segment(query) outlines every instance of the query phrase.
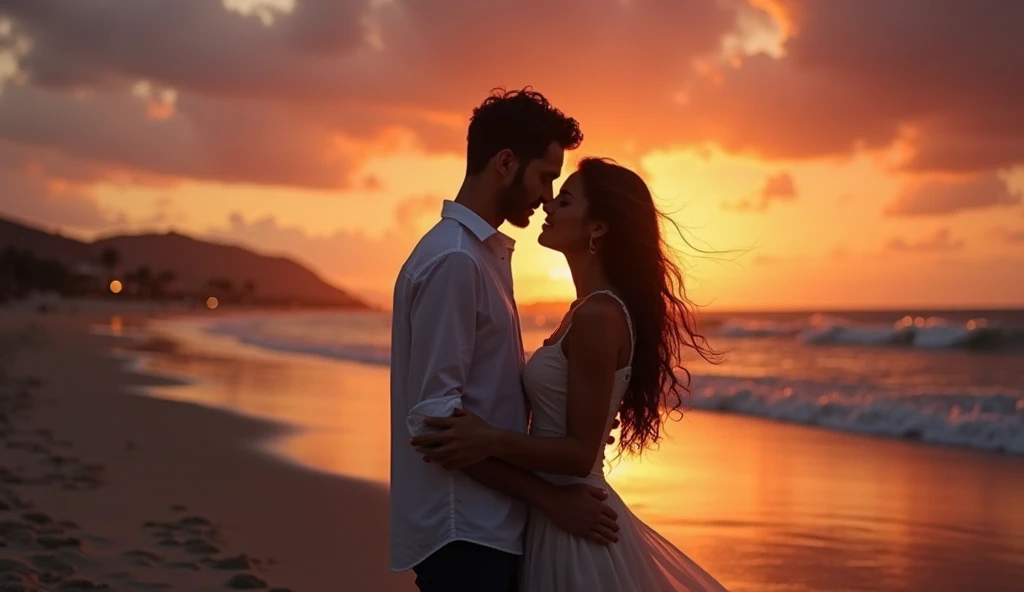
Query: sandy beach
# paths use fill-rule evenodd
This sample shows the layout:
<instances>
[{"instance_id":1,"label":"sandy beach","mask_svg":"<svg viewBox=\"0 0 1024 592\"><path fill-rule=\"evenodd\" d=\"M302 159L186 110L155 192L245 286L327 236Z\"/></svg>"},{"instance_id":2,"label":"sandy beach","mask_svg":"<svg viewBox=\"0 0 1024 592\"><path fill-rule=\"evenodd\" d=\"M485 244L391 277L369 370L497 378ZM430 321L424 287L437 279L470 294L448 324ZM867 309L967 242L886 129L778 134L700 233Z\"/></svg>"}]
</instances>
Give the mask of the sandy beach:
<instances>
[{"instance_id":1,"label":"sandy beach","mask_svg":"<svg viewBox=\"0 0 1024 592\"><path fill-rule=\"evenodd\" d=\"M20 582L26 589L207 590L238 588L309 590L414 590L411 574L395 575L387 571L387 367L267 350L203 331L204 317L100 309L77 314L0 313L6 378L0 387L3 447L0 581ZM638 514L736 592L1019 591L1024 571L1024 462L1021 458L842 433L739 416L695 411L671 428L661 450L640 461L610 463L610 481Z\"/></svg>"},{"instance_id":2,"label":"sandy beach","mask_svg":"<svg viewBox=\"0 0 1024 592\"><path fill-rule=\"evenodd\" d=\"M411 579L387 571L387 491L382 485L307 470L252 451L252 444L281 430L282 426L207 407L126 394L131 387L152 386L162 381L125 372L123 361L107 353L117 339L87 334L88 324L107 317L55 315L45 316L6 312L0 315L5 370L8 374L0 388L0 431L3 460L0 472L0 548L0 579L9 589L218 590L226 589L331 590L409 590Z\"/></svg>"}]
</instances>

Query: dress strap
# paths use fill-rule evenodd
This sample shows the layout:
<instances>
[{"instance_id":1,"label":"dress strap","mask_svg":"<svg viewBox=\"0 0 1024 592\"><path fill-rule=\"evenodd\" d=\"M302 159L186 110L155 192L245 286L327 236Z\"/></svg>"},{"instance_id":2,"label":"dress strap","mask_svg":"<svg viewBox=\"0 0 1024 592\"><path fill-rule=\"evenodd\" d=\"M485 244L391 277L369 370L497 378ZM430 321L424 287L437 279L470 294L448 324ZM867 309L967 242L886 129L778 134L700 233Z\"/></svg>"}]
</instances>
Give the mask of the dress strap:
<instances>
[{"instance_id":1,"label":"dress strap","mask_svg":"<svg viewBox=\"0 0 1024 592\"><path fill-rule=\"evenodd\" d=\"M580 306L589 298L597 294L605 294L617 301L622 308L626 319L630 334L631 343L628 366L632 367L632 363L635 347L635 341L636 337L630 314L628 308L623 300L613 292L609 290L599 290L588 295L582 299L576 308Z\"/></svg>"}]
</instances>

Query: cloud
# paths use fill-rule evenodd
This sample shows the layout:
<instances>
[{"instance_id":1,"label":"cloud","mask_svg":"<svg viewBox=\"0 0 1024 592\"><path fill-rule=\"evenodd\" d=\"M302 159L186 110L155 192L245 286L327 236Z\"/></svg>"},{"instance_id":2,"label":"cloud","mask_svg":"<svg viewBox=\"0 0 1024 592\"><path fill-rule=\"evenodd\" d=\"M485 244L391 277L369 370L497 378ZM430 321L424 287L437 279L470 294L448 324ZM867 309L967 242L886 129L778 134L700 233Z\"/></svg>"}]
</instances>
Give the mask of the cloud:
<instances>
[{"instance_id":1,"label":"cloud","mask_svg":"<svg viewBox=\"0 0 1024 592\"><path fill-rule=\"evenodd\" d=\"M754 265L765 267L774 266L792 261L793 259L789 258L771 255L758 255L753 260Z\"/></svg>"},{"instance_id":2,"label":"cloud","mask_svg":"<svg viewBox=\"0 0 1024 592\"><path fill-rule=\"evenodd\" d=\"M240 212L231 213L225 228L211 229L204 235L210 239L244 244L265 253L284 253L307 262L326 275L343 280L344 286L357 289L378 288L383 285L391 285L399 268L424 230L438 218L443 198L432 196L415 196L404 200L395 207L395 225L379 235L374 236L358 231L340 231L325 235L313 235L300 228L281 225L273 216L250 220Z\"/></svg>"},{"instance_id":3,"label":"cloud","mask_svg":"<svg viewBox=\"0 0 1024 592\"><path fill-rule=\"evenodd\" d=\"M411 197L399 202L395 209L395 217L398 231L407 231L416 229L426 216L436 221L441 209L441 200L435 196L429 195Z\"/></svg>"},{"instance_id":4,"label":"cloud","mask_svg":"<svg viewBox=\"0 0 1024 592\"><path fill-rule=\"evenodd\" d=\"M799 255L760 254L753 258L753 265L764 267L769 267L806 262L806 257Z\"/></svg>"},{"instance_id":5,"label":"cloud","mask_svg":"<svg viewBox=\"0 0 1024 592\"><path fill-rule=\"evenodd\" d=\"M769 177L766 181L761 193L762 208L766 208L772 201L791 201L797 198L797 193L793 179L789 173L785 172Z\"/></svg>"},{"instance_id":6,"label":"cloud","mask_svg":"<svg viewBox=\"0 0 1024 592\"><path fill-rule=\"evenodd\" d=\"M86 161L174 178L331 188L365 181L348 178L367 151L382 148L378 139L399 128L431 151L462 152L468 114L492 86L535 86L583 124L587 153L717 144L726 149L779 160L841 156L863 149L899 150L905 172L987 173L1024 161L1024 79L1024 39L1016 33L1024 5L998 0L932 0L829 2L819 0L625 1L619 0L497 0L489 3L460 0L213 0L69 2L62 0L0 0L0 18L11 24L0 54L0 137L28 146L45 146Z\"/></svg>"},{"instance_id":7,"label":"cloud","mask_svg":"<svg viewBox=\"0 0 1024 592\"><path fill-rule=\"evenodd\" d=\"M1005 182L992 173L953 181L938 181L934 180L915 183L903 190L884 210L885 214L891 216L938 216L951 214L962 211L1015 205L1022 202L1020 194L1011 194Z\"/></svg>"},{"instance_id":8,"label":"cloud","mask_svg":"<svg viewBox=\"0 0 1024 592\"><path fill-rule=\"evenodd\" d=\"M687 93L688 125L680 131L687 141L710 140L727 148L771 158L802 158L845 155L856 149L874 149L902 145L909 156L900 166L911 171L991 171L1024 161L1024 116L1018 106L1024 102L1024 80L1015 73L1024 70L1024 39L1016 32L1024 16L1024 4L990 0L966 3L955 0L929 0L834 2L819 0L771 0L772 8L792 24L792 35L784 42L784 58L761 54L742 60L692 84Z\"/></svg>"},{"instance_id":9,"label":"cloud","mask_svg":"<svg viewBox=\"0 0 1024 592\"><path fill-rule=\"evenodd\" d=\"M150 107L128 92L97 92L80 101L30 86L8 88L0 101L0 135L9 142L46 147L91 163L146 172L169 177L282 185L295 184L319 187L338 187L344 184L348 160L336 147L335 140L327 130L311 126L301 116L250 103L237 104L214 99L195 100L190 95L176 98L175 115L163 120L149 117Z\"/></svg>"},{"instance_id":10,"label":"cloud","mask_svg":"<svg viewBox=\"0 0 1024 592\"><path fill-rule=\"evenodd\" d=\"M370 175L363 177L360 181L361 188L367 191L379 191L384 188L384 184L378 175Z\"/></svg>"},{"instance_id":11,"label":"cloud","mask_svg":"<svg viewBox=\"0 0 1024 592\"><path fill-rule=\"evenodd\" d=\"M17 57L17 68L27 83L9 87L0 100L0 136L20 143L50 147L96 162L117 163L155 174L222 181L326 187L346 186L353 163L380 135L395 127L410 130L430 150L462 151L468 114L493 86L536 86L582 121L591 123L585 132L614 143L631 134L671 137L658 118L619 117L620 108L643 97L642 112L669 116L678 107L671 96L696 56L715 53L745 7L740 0L623 3L617 0L524 1L474 2L439 0L429 2L361 0L241 1L179 0L170 4L121 0L69 3L62 0L0 1L0 16L10 20L15 34L31 40L31 50ZM597 64L585 79L570 74L586 63ZM537 40L573 39L571 43L525 41L524 31ZM650 64L653 72L638 76L638 64ZM486 27L466 26L467 22L492 23ZM507 59L512 47L517 59Z\"/></svg>"},{"instance_id":12,"label":"cloud","mask_svg":"<svg viewBox=\"0 0 1024 592\"><path fill-rule=\"evenodd\" d=\"M830 259L841 261L849 258L851 254L848 248L844 246L840 245L835 247L827 254Z\"/></svg>"},{"instance_id":13,"label":"cloud","mask_svg":"<svg viewBox=\"0 0 1024 592\"><path fill-rule=\"evenodd\" d=\"M174 199L165 195L157 199L154 203L152 214L140 220L133 221L134 225L145 227L172 227L179 226L187 221L189 217L186 212L176 207Z\"/></svg>"},{"instance_id":14,"label":"cloud","mask_svg":"<svg viewBox=\"0 0 1024 592\"><path fill-rule=\"evenodd\" d=\"M890 252L917 253L944 252L958 251L964 248L964 241L960 239L953 239L950 228L940 228L931 235L918 241L910 242L902 238L891 239L886 245L885 249Z\"/></svg>"},{"instance_id":15,"label":"cloud","mask_svg":"<svg viewBox=\"0 0 1024 592\"><path fill-rule=\"evenodd\" d=\"M722 208L727 210L742 211L748 211L754 209L758 211L766 211L773 202L786 202L796 200L798 195L793 178L787 171L770 176L766 179L758 195L758 200L756 204L750 199L746 198L733 202L726 201L722 203Z\"/></svg>"},{"instance_id":16,"label":"cloud","mask_svg":"<svg viewBox=\"0 0 1024 592\"><path fill-rule=\"evenodd\" d=\"M51 228L56 227L80 229L99 229L119 221L118 216L100 206L95 197L82 188L41 177L34 177L17 172L0 171L0 187L4 188L0 196L0 215L6 216Z\"/></svg>"},{"instance_id":17,"label":"cloud","mask_svg":"<svg viewBox=\"0 0 1024 592\"><path fill-rule=\"evenodd\" d=\"M997 227L992 229L992 234L1001 242L1008 244L1017 244L1024 243L1024 228L1012 229L1005 227Z\"/></svg>"},{"instance_id":18,"label":"cloud","mask_svg":"<svg viewBox=\"0 0 1024 592\"><path fill-rule=\"evenodd\" d=\"M118 178L116 173L64 158L50 151L37 149L25 149L0 140L0 214L48 227L65 227L83 230L99 229L123 220L123 216L101 206L92 192L91 185L101 180Z\"/></svg>"}]
</instances>

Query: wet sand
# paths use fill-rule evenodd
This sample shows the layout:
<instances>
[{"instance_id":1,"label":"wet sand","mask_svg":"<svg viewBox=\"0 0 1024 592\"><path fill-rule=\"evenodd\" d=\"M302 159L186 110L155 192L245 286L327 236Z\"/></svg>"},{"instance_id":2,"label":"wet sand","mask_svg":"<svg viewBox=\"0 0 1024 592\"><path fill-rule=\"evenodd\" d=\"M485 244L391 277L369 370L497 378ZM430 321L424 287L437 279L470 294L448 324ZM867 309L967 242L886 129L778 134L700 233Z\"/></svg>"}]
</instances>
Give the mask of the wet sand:
<instances>
[{"instance_id":1,"label":"wet sand","mask_svg":"<svg viewBox=\"0 0 1024 592\"><path fill-rule=\"evenodd\" d=\"M29 589L204 590L242 589L341 590L410 590L411 579L387 571L387 490L383 485L304 469L253 451L253 444L283 430L281 425L207 407L128 394L134 388L165 384L169 381L126 373L124 360L108 355L115 338L92 335L83 330L88 316L37 315L3 312L0 317L6 375L0 387L0 466L0 582Z\"/></svg>"}]
</instances>

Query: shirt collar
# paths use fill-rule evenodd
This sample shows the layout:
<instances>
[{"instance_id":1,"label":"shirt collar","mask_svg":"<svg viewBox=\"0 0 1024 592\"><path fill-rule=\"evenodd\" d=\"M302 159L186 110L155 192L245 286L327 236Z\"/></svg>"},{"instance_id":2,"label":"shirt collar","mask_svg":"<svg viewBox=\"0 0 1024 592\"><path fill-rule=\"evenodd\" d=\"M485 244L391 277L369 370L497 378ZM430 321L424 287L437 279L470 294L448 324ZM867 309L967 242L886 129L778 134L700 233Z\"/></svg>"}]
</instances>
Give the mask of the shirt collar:
<instances>
[{"instance_id":1,"label":"shirt collar","mask_svg":"<svg viewBox=\"0 0 1024 592\"><path fill-rule=\"evenodd\" d=\"M468 207L451 200L444 200L441 214L442 218L450 218L460 223L477 237L482 243L495 236L508 250L514 250L515 240L497 230Z\"/></svg>"}]
</instances>

